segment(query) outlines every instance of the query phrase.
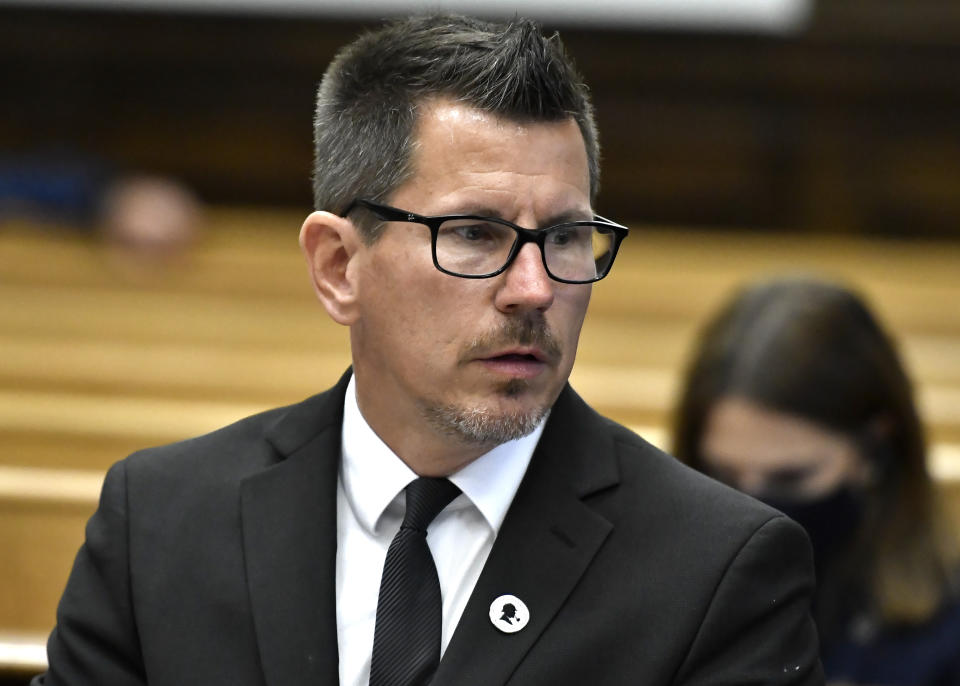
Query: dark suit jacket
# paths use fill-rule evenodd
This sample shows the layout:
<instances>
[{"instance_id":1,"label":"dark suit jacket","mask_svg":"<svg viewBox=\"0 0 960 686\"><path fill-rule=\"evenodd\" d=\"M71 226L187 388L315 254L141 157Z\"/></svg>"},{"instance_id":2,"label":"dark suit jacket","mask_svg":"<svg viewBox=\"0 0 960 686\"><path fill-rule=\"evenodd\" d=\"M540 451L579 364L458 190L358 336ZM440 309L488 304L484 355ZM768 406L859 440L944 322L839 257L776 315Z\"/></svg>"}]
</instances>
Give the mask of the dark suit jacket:
<instances>
[{"instance_id":1,"label":"dark suit jacket","mask_svg":"<svg viewBox=\"0 0 960 686\"><path fill-rule=\"evenodd\" d=\"M624 428L596 414L568 387L563 391L436 675L435 685L750 685L822 685L815 631L807 612L813 584L810 547L801 528L783 516L686 468ZM34 685L283 686L337 684L338 660L335 609L336 488L345 377L331 390L290 407L269 411L202 437L132 455L109 470L98 510L91 520L58 611L58 623L48 642L50 669ZM529 606L530 623L517 634L500 633L487 617L492 600L509 592Z\"/></svg>"}]
</instances>

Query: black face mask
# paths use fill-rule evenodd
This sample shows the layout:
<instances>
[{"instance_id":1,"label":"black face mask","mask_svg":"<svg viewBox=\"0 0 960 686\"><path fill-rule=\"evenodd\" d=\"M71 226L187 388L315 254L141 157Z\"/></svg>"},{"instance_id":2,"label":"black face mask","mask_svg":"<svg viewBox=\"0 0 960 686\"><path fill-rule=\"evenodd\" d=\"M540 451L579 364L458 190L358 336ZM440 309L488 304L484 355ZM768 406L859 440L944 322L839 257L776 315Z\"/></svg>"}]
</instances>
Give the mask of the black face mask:
<instances>
[{"instance_id":1,"label":"black face mask","mask_svg":"<svg viewBox=\"0 0 960 686\"><path fill-rule=\"evenodd\" d=\"M850 544L863 518L863 501L860 493L847 485L843 485L823 496L806 500L785 500L777 498L767 498L760 495L758 499L780 511L804 527L810 537L814 553L815 564L818 574Z\"/></svg>"}]
</instances>

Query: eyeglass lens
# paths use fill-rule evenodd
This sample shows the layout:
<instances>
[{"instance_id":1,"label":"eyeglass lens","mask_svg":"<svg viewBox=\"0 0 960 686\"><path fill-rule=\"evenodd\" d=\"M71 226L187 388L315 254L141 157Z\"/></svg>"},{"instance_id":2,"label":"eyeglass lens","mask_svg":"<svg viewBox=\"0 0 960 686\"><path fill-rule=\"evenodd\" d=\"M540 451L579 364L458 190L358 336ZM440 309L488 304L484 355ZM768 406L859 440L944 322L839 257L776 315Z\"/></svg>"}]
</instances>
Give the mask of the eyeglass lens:
<instances>
[{"instance_id":1,"label":"eyeglass lens","mask_svg":"<svg viewBox=\"0 0 960 686\"><path fill-rule=\"evenodd\" d=\"M436 255L438 265L446 271L467 276L479 276L496 272L505 265L519 236L511 227L491 220L457 219L444 221L437 232ZM602 225L589 224L573 226L557 226L545 230L543 254L547 269L553 276L564 280L590 282L605 274L611 262L614 232Z\"/></svg>"}]
</instances>

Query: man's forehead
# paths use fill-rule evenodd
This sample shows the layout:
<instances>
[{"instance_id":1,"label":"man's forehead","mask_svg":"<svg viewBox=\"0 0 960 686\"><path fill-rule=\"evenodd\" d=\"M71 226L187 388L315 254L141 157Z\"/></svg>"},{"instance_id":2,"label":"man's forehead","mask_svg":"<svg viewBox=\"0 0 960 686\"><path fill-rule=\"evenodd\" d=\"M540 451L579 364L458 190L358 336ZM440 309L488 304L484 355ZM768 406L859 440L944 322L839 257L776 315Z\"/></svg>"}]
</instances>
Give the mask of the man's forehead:
<instances>
[{"instance_id":1,"label":"man's forehead","mask_svg":"<svg viewBox=\"0 0 960 686\"><path fill-rule=\"evenodd\" d=\"M530 131L545 127L569 126L575 128L582 141L582 134L575 118L572 114L568 117L556 119L541 119L525 116L513 116L480 108L469 103L445 96L432 96L422 100L417 104L414 132L415 139L420 137L421 129L425 123L453 128L468 127L483 125L492 127L506 135L527 135Z\"/></svg>"},{"instance_id":2,"label":"man's forehead","mask_svg":"<svg viewBox=\"0 0 960 686\"><path fill-rule=\"evenodd\" d=\"M397 203L415 187L420 200L429 199L429 206L404 208L423 213L472 214L509 219L515 217L519 205L536 204L536 216L542 219L572 220L592 218L589 195L589 173L585 147L580 129L573 119L557 121L518 121L455 101L434 100L422 105L414 135L410 175L392 196Z\"/></svg>"},{"instance_id":3,"label":"man's forehead","mask_svg":"<svg viewBox=\"0 0 960 686\"><path fill-rule=\"evenodd\" d=\"M517 135L524 135L531 125L547 124L552 122L533 120L522 120L477 108L467 103L443 98L435 98L425 102L422 108L418 109L418 123L431 118L438 124L451 126L470 126L476 124L485 124L494 126L506 133L511 133Z\"/></svg>"}]
</instances>

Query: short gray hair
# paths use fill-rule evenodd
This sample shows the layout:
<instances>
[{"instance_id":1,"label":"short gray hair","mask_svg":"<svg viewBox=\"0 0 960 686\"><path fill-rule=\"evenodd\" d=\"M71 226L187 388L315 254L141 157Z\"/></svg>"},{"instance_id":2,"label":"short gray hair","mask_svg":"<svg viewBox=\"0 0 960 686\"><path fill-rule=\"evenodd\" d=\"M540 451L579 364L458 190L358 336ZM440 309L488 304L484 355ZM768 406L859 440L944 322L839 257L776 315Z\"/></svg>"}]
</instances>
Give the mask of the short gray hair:
<instances>
[{"instance_id":1,"label":"short gray hair","mask_svg":"<svg viewBox=\"0 0 960 686\"><path fill-rule=\"evenodd\" d=\"M535 22L519 19L505 25L459 15L431 14L398 20L362 35L340 51L329 66L319 86L314 124L314 154L313 187L315 208L342 215L357 197L381 201L410 177L418 106L431 98L446 97L519 122L553 122L574 118L583 136L588 160L591 200L595 199L599 184L599 146L590 95L556 33L545 38ZM359 224L367 242L377 239L377 224Z\"/></svg>"}]
</instances>

